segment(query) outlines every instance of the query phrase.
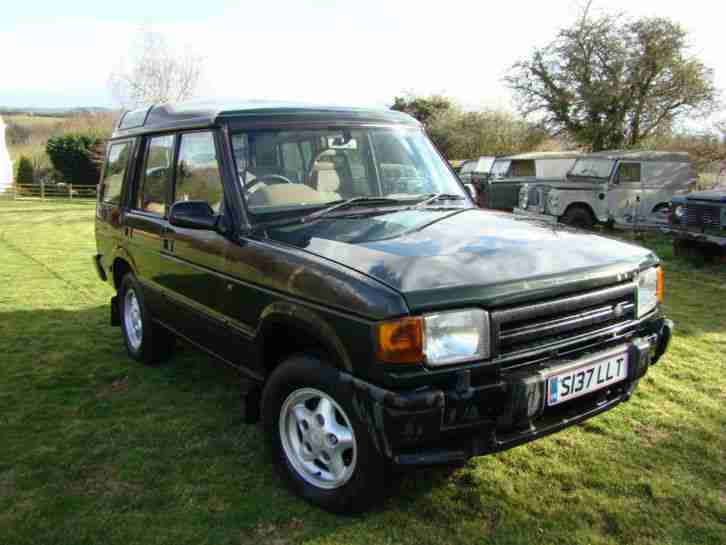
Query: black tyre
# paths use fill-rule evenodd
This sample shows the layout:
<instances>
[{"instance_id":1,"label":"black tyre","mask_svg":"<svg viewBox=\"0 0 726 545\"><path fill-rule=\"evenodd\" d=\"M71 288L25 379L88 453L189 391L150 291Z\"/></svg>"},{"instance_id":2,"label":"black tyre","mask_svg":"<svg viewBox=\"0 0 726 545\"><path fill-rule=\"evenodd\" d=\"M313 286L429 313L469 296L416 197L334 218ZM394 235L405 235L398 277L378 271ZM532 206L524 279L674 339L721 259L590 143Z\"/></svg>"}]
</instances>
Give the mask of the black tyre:
<instances>
[{"instance_id":1,"label":"black tyre","mask_svg":"<svg viewBox=\"0 0 726 545\"><path fill-rule=\"evenodd\" d=\"M150 365L160 362L167 358L172 354L175 342L174 336L162 327L153 323L150 313L145 304L142 290L133 273L127 273L122 280L119 292L121 326L128 354L137 361Z\"/></svg>"},{"instance_id":2,"label":"black tyre","mask_svg":"<svg viewBox=\"0 0 726 545\"><path fill-rule=\"evenodd\" d=\"M561 218L561 222L576 228L590 230L594 224L594 218L589 210L581 206L574 206L569 208Z\"/></svg>"},{"instance_id":3,"label":"black tyre","mask_svg":"<svg viewBox=\"0 0 726 545\"><path fill-rule=\"evenodd\" d=\"M277 467L294 493L327 510L338 513L350 513L361 512L380 501L385 492L387 464L372 442L367 428L358 417L352 402L350 387L342 383L338 371L313 355L295 355L282 362L269 378L262 395L262 417Z\"/></svg>"}]
</instances>

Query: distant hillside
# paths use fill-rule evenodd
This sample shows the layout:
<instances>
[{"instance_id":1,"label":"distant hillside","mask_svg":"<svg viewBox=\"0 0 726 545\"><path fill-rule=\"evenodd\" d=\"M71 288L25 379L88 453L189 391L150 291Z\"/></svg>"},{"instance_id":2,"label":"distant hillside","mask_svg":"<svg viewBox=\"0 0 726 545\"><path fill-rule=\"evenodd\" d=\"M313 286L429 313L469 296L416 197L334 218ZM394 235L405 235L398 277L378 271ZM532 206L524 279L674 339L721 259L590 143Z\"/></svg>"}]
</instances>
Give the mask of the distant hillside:
<instances>
[{"instance_id":1,"label":"distant hillside","mask_svg":"<svg viewBox=\"0 0 726 545\"><path fill-rule=\"evenodd\" d=\"M100 107L86 107L64 108L12 108L0 106L0 115L21 115L51 117L65 117L78 114L89 113L105 113L114 111L110 108Z\"/></svg>"}]
</instances>

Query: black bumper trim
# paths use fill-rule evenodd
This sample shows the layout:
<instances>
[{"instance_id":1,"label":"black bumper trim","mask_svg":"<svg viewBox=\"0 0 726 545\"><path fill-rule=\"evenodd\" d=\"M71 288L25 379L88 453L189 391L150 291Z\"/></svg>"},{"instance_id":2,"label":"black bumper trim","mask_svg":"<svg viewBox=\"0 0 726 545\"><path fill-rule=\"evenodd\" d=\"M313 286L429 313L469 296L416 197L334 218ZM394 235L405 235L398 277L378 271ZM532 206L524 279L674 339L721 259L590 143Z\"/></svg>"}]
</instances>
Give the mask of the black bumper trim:
<instances>
[{"instance_id":1,"label":"black bumper trim","mask_svg":"<svg viewBox=\"0 0 726 545\"><path fill-rule=\"evenodd\" d=\"M589 355L537 364L509 373L502 373L500 377L482 385L472 386L470 373L466 370L457 373L457 380L447 388L425 388L405 393L389 391L353 377L345 372L340 374L352 385L354 403L359 417L366 423L374 442L382 453L395 463L404 466L421 466L461 462L474 456L506 450L553 433L602 413L629 399L640 379L648 369L667 349L673 326L671 320L662 320L655 333L635 337L628 342ZM622 349L628 350L629 371L626 379L601 390L553 407L545 405L547 376L561 368L616 353Z\"/></svg>"}]
</instances>

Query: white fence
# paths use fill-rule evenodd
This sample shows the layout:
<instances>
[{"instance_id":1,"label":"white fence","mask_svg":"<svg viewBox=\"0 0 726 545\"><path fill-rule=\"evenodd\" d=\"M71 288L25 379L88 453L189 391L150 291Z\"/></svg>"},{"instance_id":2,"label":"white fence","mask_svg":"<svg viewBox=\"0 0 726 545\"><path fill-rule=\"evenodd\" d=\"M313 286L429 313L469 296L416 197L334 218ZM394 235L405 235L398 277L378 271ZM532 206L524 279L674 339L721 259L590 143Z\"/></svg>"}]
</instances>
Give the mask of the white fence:
<instances>
[{"instance_id":1,"label":"white fence","mask_svg":"<svg viewBox=\"0 0 726 545\"><path fill-rule=\"evenodd\" d=\"M95 200L97 193L97 186L82 186L70 184L48 184L41 182L42 183L29 185L13 184L5 188L0 194L0 199L11 200L39 200L44 201L56 200L73 201L71 200L86 201Z\"/></svg>"}]
</instances>

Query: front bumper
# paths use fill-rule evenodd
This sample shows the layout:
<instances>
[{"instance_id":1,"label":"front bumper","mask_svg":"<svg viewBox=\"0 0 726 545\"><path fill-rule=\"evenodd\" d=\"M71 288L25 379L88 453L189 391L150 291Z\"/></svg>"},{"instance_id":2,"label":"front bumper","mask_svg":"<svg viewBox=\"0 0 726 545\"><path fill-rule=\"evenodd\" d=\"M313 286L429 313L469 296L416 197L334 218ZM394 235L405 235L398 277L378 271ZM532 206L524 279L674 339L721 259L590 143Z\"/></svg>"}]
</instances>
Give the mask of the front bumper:
<instances>
[{"instance_id":1,"label":"front bumper","mask_svg":"<svg viewBox=\"0 0 726 545\"><path fill-rule=\"evenodd\" d=\"M697 243L715 245L726 251L726 234L722 236L690 230L683 228L672 227L667 230L676 239L694 242Z\"/></svg>"},{"instance_id":2,"label":"front bumper","mask_svg":"<svg viewBox=\"0 0 726 545\"><path fill-rule=\"evenodd\" d=\"M667 349L673 329L672 321L663 319L654 332L632 338L620 347L628 350L629 369L626 379L603 389L552 407L545 406L545 391L547 376L561 368L593 358L610 351L613 347L584 358L552 360L509 372L503 369L497 379L475 384L469 370L458 371L452 387L444 389L431 388L402 393L385 390L345 374L354 390L353 398L358 417L365 422L378 449L394 463L404 466L423 466L462 462L474 456L505 450L550 434L604 412L629 399L639 380Z\"/></svg>"}]
</instances>

